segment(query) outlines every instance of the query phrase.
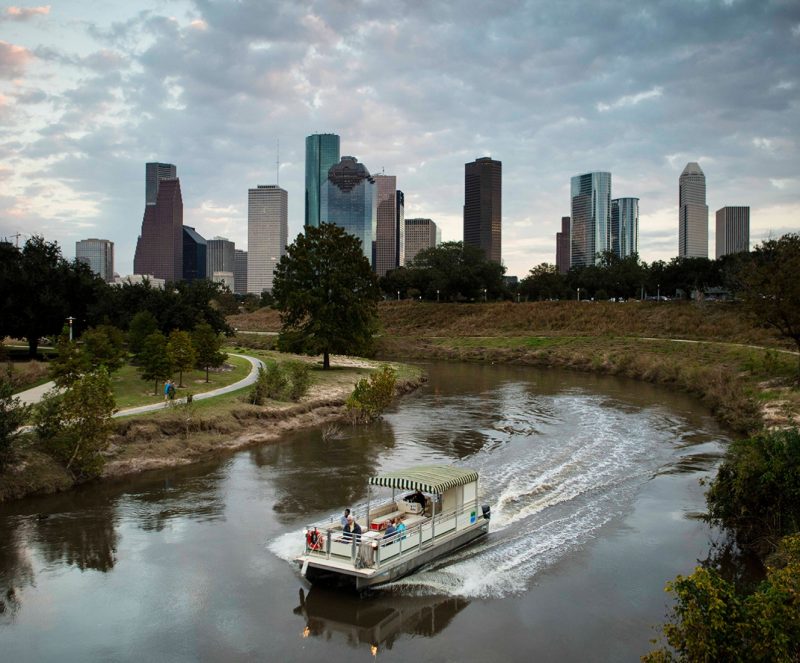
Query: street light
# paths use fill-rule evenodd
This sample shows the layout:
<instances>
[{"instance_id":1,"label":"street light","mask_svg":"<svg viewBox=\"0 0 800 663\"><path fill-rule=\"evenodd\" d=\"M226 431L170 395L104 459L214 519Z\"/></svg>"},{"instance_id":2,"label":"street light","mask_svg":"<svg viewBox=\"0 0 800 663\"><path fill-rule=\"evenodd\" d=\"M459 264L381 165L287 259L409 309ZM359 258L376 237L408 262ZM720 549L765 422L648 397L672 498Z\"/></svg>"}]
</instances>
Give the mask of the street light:
<instances>
[{"instance_id":1,"label":"street light","mask_svg":"<svg viewBox=\"0 0 800 663\"><path fill-rule=\"evenodd\" d=\"M439 303L440 299L440 290L438 289L436 290L437 296L437 303Z\"/></svg>"},{"instance_id":2,"label":"street light","mask_svg":"<svg viewBox=\"0 0 800 663\"><path fill-rule=\"evenodd\" d=\"M401 291L397 290L397 301L400 301L400 292Z\"/></svg>"},{"instance_id":3,"label":"street light","mask_svg":"<svg viewBox=\"0 0 800 663\"><path fill-rule=\"evenodd\" d=\"M484 295L484 300L486 303L487 299L487 289L485 288L483 289Z\"/></svg>"},{"instance_id":4,"label":"street light","mask_svg":"<svg viewBox=\"0 0 800 663\"><path fill-rule=\"evenodd\" d=\"M660 302L660 284L661 283L657 284L657 301Z\"/></svg>"},{"instance_id":5,"label":"street light","mask_svg":"<svg viewBox=\"0 0 800 663\"><path fill-rule=\"evenodd\" d=\"M580 302L580 293L581 289L579 286L577 289L577 301Z\"/></svg>"},{"instance_id":6,"label":"street light","mask_svg":"<svg viewBox=\"0 0 800 663\"><path fill-rule=\"evenodd\" d=\"M70 316L66 319L68 321L69 327L69 341L71 342L73 339L73 323L75 319L74 317Z\"/></svg>"}]
</instances>

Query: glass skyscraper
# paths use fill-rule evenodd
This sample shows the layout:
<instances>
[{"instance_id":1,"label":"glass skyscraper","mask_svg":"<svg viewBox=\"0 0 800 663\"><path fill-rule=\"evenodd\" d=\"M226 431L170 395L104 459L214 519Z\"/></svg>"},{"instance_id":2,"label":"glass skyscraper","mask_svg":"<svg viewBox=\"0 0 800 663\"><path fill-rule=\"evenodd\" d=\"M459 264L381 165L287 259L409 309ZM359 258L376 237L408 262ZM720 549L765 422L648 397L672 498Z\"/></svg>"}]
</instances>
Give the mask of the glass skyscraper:
<instances>
[{"instance_id":1,"label":"glass skyscraper","mask_svg":"<svg viewBox=\"0 0 800 663\"><path fill-rule=\"evenodd\" d=\"M704 173L697 162L690 162L686 166L679 178L679 257L708 257L708 208L706 204L706 182Z\"/></svg>"},{"instance_id":2,"label":"glass skyscraper","mask_svg":"<svg viewBox=\"0 0 800 663\"><path fill-rule=\"evenodd\" d=\"M91 239L81 240L76 242L76 259L86 263L91 269L96 274L107 282L112 282L114 278L114 243L109 240L90 238Z\"/></svg>"},{"instance_id":3,"label":"glass skyscraper","mask_svg":"<svg viewBox=\"0 0 800 663\"><path fill-rule=\"evenodd\" d=\"M465 201L463 211L463 235L464 245L471 245L482 249L487 259L499 263L501 262L502 178L502 163L486 156L465 164Z\"/></svg>"},{"instance_id":4,"label":"glass skyscraper","mask_svg":"<svg viewBox=\"0 0 800 663\"><path fill-rule=\"evenodd\" d=\"M157 201L159 182L162 180L177 178L176 166L172 164L155 162L148 162L146 165L146 205L155 205Z\"/></svg>"},{"instance_id":5,"label":"glass skyscraper","mask_svg":"<svg viewBox=\"0 0 800 663\"><path fill-rule=\"evenodd\" d=\"M571 267L581 267L597 263L597 254L611 250L610 216L611 208L611 172L592 172L571 177L571 220L570 237Z\"/></svg>"},{"instance_id":6,"label":"glass skyscraper","mask_svg":"<svg viewBox=\"0 0 800 663\"><path fill-rule=\"evenodd\" d=\"M639 198L626 197L611 200L611 249L619 258L625 258L638 253L638 238Z\"/></svg>"},{"instance_id":7,"label":"glass skyscraper","mask_svg":"<svg viewBox=\"0 0 800 663\"><path fill-rule=\"evenodd\" d=\"M339 163L330 168L328 177L322 187L320 213L320 223L332 223L342 227L345 231L361 240L364 254L372 265L373 242L376 236L377 214L377 194L375 180L364 165L351 156L344 156Z\"/></svg>"},{"instance_id":8,"label":"glass skyscraper","mask_svg":"<svg viewBox=\"0 0 800 663\"><path fill-rule=\"evenodd\" d=\"M321 190L327 180L329 169L340 161L340 137L335 134L314 134L306 137L306 164L305 187L305 226L319 227L320 222L321 202Z\"/></svg>"},{"instance_id":9,"label":"glass skyscraper","mask_svg":"<svg viewBox=\"0 0 800 663\"><path fill-rule=\"evenodd\" d=\"M183 279L189 281L206 278L207 248L206 240L200 234L196 232L195 228L183 225Z\"/></svg>"}]
</instances>

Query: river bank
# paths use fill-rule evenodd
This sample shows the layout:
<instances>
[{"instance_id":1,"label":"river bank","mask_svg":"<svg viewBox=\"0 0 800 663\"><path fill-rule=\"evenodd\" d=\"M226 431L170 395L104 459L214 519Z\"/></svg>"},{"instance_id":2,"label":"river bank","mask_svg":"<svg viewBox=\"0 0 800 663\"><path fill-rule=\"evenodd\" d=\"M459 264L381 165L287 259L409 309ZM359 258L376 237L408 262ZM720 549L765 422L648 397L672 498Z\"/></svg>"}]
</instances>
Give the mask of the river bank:
<instances>
[{"instance_id":1,"label":"river bank","mask_svg":"<svg viewBox=\"0 0 800 663\"><path fill-rule=\"evenodd\" d=\"M323 425L347 425L345 403L356 382L386 362L381 362L343 357L334 357L330 371L312 370L312 387L297 403L271 401L261 407L247 403L248 388L204 401L176 405L167 409L117 420L114 433L104 454L105 462L101 475L92 481L116 479L147 471L187 465L256 445L272 442L285 433ZM0 477L0 502L36 495L49 494L67 490L86 482L76 481L64 467L42 450L34 435L29 434L20 441L16 461ZM390 362L398 371L397 396L413 391L425 380L421 371L413 367ZM259 358L275 360L280 355L270 352L250 352ZM303 359L313 365L313 358Z\"/></svg>"}]
</instances>

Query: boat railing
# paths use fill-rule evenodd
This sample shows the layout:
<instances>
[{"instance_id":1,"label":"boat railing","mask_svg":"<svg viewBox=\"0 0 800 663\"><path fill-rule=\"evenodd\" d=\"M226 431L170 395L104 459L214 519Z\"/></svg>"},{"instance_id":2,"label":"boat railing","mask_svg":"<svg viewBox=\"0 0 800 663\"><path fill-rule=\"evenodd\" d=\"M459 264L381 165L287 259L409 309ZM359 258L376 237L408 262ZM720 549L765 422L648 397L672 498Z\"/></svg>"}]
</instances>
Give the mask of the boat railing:
<instances>
[{"instance_id":1,"label":"boat railing","mask_svg":"<svg viewBox=\"0 0 800 663\"><path fill-rule=\"evenodd\" d=\"M306 555L352 564L357 568L380 568L383 563L420 552L431 545L434 540L474 524L480 516L477 500L459 508L436 514L435 517L425 519L387 537L376 531L367 531L361 535L352 535L342 532L340 524L331 520L328 527L323 524L313 526L324 535L318 548L313 548L306 542Z\"/></svg>"}]
</instances>

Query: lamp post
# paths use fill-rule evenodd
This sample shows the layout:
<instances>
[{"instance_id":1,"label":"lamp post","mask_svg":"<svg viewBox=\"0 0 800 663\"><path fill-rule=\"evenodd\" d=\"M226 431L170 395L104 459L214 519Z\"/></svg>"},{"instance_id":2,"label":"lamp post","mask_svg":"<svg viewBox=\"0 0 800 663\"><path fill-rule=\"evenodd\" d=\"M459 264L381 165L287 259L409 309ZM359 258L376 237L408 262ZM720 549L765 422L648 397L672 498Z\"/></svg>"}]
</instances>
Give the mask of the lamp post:
<instances>
[{"instance_id":1,"label":"lamp post","mask_svg":"<svg viewBox=\"0 0 800 663\"><path fill-rule=\"evenodd\" d=\"M580 293L581 289L579 286L577 289L577 301L579 302L581 301L580 297Z\"/></svg>"},{"instance_id":2,"label":"lamp post","mask_svg":"<svg viewBox=\"0 0 800 663\"><path fill-rule=\"evenodd\" d=\"M483 289L484 297L484 302L488 301L487 300L487 289L485 288Z\"/></svg>"},{"instance_id":3,"label":"lamp post","mask_svg":"<svg viewBox=\"0 0 800 663\"><path fill-rule=\"evenodd\" d=\"M400 292L401 291L397 290L397 301L400 301Z\"/></svg>"},{"instance_id":4,"label":"lamp post","mask_svg":"<svg viewBox=\"0 0 800 663\"><path fill-rule=\"evenodd\" d=\"M661 283L657 284L657 301L660 302L660 284Z\"/></svg>"},{"instance_id":5,"label":"lamp post","mask_svg":"<svg viewBox=\"0 0 800 663\"><path fill-rule=\"evenodd\" d=\"M440 299L440 290L438 289L436 290L437 296L437 303L439 303Z\"/></svg>"},{"instance_id":6,"label":"lamp post","mask_svg":"<svg viewBox=\"0 0 800 663\"><path fill-rule=\"evenodd\" d=\"M73 323L75 319L73 316L70 316L66 319L69 325L69 341L71 342L73 339Z\"/></svg>"}]
</instances>

